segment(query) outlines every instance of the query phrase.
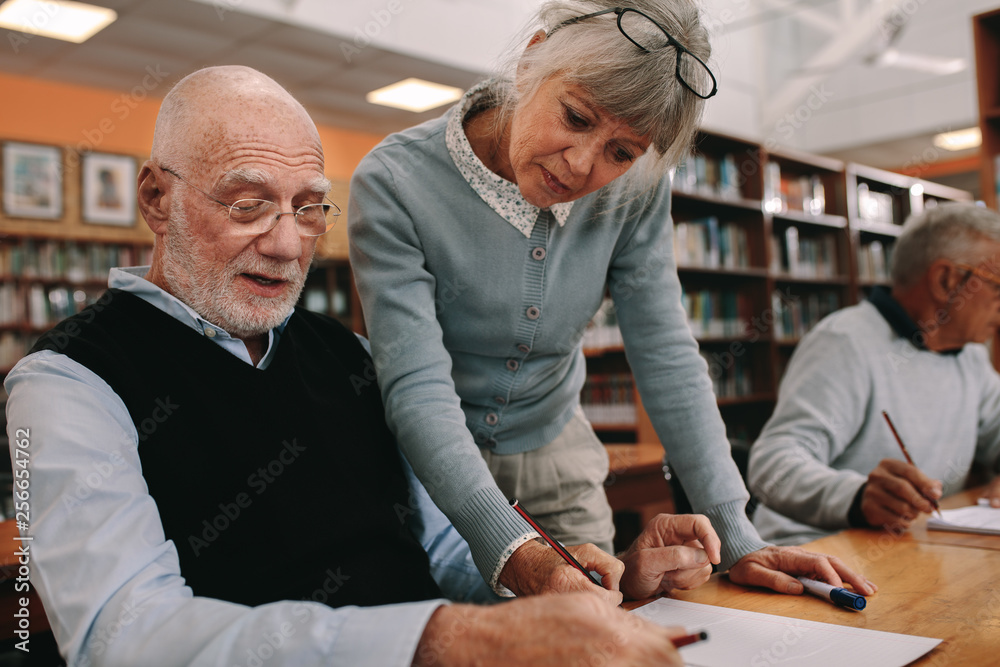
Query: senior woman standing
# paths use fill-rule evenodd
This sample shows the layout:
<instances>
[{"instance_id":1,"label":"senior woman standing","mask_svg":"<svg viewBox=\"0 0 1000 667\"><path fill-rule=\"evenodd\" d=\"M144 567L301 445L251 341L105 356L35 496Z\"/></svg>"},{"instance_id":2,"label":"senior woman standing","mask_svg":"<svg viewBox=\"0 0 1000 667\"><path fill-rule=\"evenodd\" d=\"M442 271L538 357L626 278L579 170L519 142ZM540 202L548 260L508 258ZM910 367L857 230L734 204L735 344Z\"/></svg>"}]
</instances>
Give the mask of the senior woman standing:
<instances>
[{"instance_id":1,"label":"senior woman standing","mask_svg":"<svg viewBox=\"0 0 1000 667\"><path fill-rule=\"evenodd\" d=\"M603 486L609 459L579 407L579 396L585 373L581 336L608 290L614 300L626 350L644 404L695 509L707 515L723 540L721 551L664 524L664 544L685 542L704 549L735 580L798 593L803 588L791 575L808 574L840 585L842 577L867 594L867 582L835 560L795 549L770 547L759 538L743 511L749 496L733 461L706 368L685 319L672 248L668 170L688 151L706 100L716 93L716 80L706 64L711 48L691 0L635 0L625 9L598 0L547 2L538 13L541 25L503 74L468 91L462 101L440 118L388 137L363 160L352 179L349 212L350 258L360 292L389 425L428 492L469 543L478 568L489 582L521 594L550 590L586 589L589 582L536 542L506 501L516 496L556 538L571 544L591 542L610 552L614 529ZM692 549L666 555L662 569L709 567L706 552ZM608 564L588 552L586 565L604 573Z\"/></svg>"}]
</instances>

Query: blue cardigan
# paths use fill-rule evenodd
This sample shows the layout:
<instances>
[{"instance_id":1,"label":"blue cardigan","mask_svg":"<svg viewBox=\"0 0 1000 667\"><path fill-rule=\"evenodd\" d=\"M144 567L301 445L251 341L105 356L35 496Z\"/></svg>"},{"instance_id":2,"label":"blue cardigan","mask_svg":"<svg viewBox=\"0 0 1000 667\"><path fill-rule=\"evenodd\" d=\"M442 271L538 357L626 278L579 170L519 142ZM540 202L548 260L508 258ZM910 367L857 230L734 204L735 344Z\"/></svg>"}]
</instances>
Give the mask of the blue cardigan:
<instances>
[{"instance_id":1,"label":"blue cardigan","mask_svg":"<svg viewBox=\"0 0 1000 667\"><path fill-rule=\"evenodd\" d=\"M386 138L362 160L351 181L348 221L351 263L360 294L388 422L415 471L435 501L470 544L476 564L490 582L525 532L524 524L499 491L476 447L481 445L501 454L529 451L545 445L560 432L577 404L586 373L581 337L608 289L614 300L628 358L645 406L696 511L708 515L723 541L723 570L751 551L765 546L743 512L749 496L733 461L704 360L686 323L672 249L669 181L643 191L627 190L624 177L575 202L564 226L558 226L549 211L542 211L528 239L482 200L460 173L445 144L446 124L455 107L441 117Z\"/></svg>"}]
</instances>

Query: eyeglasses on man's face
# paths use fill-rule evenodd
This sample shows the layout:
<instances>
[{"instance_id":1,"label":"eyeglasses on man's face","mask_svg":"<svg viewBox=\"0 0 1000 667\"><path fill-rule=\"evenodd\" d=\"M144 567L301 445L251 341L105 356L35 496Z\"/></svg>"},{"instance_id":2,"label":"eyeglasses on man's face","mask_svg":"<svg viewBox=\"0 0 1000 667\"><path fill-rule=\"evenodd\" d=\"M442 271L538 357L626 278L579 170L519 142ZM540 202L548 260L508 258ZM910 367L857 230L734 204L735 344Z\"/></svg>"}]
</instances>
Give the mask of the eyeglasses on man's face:
<instances>
[{"instance_id":1,"label":"eyeglasses on man's face","mask_svg":"<svg viewBox=\"0 0 1000 667\"><path fill-rule=\"evenodd\" d=\"M283 215L293 215L300 234L307 236L320 236L332 229L341 213L340 208L328 198L324 197L322 202L302 206L293 211L282 212L277 204L268 200L258 199L241 199L229 204L221 201L205 191L192 184L173 170L161 166L162 170L172 175L185 184L201 193L217 204L227 209L229 219L240 233L251 235L262 235L274 228Z\"/></svg>"},{"instance_id":2,"label":"eyeglasses on man's face","mask_svg":"<svg viewBox=\"0 0 1000 667\"><path fill-rule=\"evenodd\" d=\"M571 25L587 19L611 13L617 14L617 27L625 37L643 51L650 52L672 46L676 51L675 70L675 77L687 89L699 98L707 99L715 95L718 89L716 78L706 64L673 37L657 22L639 10L629 8L615 7L565 20L557 24L549 31L548 36L565 26ZM708 76L685 76L683 72L685 67L692 67L696 73L702 71Z\"/></svg>"},{"instance_id":3,"label":"eyeglasses on man's face","mask_svg":"<svg viewBox=\"0 0 1000 667\"><path fill-rule=\"evenodd\" d=\"M993 288L994 297L1000 298L1000 276L983 269L966 264L956 262L955 266L967 272L963 282L967 282L971 276L975 276Z\"/></svg>"}]
</instances>

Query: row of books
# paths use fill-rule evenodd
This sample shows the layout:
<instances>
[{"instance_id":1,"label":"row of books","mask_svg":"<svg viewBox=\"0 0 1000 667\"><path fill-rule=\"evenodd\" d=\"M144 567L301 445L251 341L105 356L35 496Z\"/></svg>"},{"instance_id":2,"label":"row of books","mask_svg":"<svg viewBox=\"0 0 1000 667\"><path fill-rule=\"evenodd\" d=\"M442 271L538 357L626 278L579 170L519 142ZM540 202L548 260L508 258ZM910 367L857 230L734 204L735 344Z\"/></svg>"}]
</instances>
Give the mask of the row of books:
<instances>
[{"instance_id":1,"label":"row of books","mask_svg":"<svg viewBox=\"0 0 1000 667\"><path fill-rule=\"evenodd\" d=\"M885 245L880 241L876 239L866 243L859 245L857 249L858 277L860 281L889 282L889 267L891 256L892 244Z\"/></svg>"},{"instance_id":2,"label":"row of books","mask_svg":"<svg viewBox=\"0 0 1000 667\"><path fill-rule=\"evenodd\" d=\"M772 295L772 305L775 337L779 339L792 339L799 338L805 334L823 318L841 307L840 298L837 292L833 290L827 290L812 292L802 296L791 296L776 289Z\"/></svg>"},{"instance_id":3,"label":"row of books","mask_svg":"<svg viewBox=\"0 0 1000 667\"><path fill-rule=\"evenodd\" d=\"M635 424L636 418L635 390L633 376L628 373L611 373L607 374L588 374L581 392L581 405L588 420L593 423L601 425L614 425L629 426Z\"/></svg>"},{"instance_id":4,"label":"row of books","mask_svg":"<svg viewBox=\"0 0 1000 667\"><path fill-rule=\"evenodd\" d=\"M717 398L731 398L751 395L753 391L753 385L747 355L736 356L728 352L715 352L702 348L700 353L708 365L708 371L712 382L713 390Z\"/></svg>"},{"instance_id":5,"label":"row of books","mask_svg":"<svg viewBox=\"0 0 1000 667\"><path fill-rule=\"evenodd\" d=\"M764 171L764 185L763 202L764 208L768 213L779 214L792 210L815 216L823 215L826 211L825 187L821 178L818 174L783 173L778 162L768 162Z\"/></svg>"},{"instance_id":6,"label":"row of books","mask_svg":"<svg viewBox=\"0 0 1000 667\"><path fill-rule=\"evenodd\" d=\"M689 290L685 289L682 293L682 303L687 314L689 327L696 338L717 337L734 337L742 335L746 330L751 319L753 306L749 294L732 289L715 289Z\"/></svg>"},{"instance_id":7,"label":"row of books","mask_svg":"<svg viewBox=\"0 0 1000 667\"><path fill-rule=\"evenodd\" d=\"M150 263L151 247L143 246L139 249L135 246L126 244L53 240L39 240L28 238L14 240L0 240L0 276L20 278L50 280L63 280L73 283L106 280L111 267L143 265Z\"/></svg>"},{"instance_id":8,"label":"row of books","mask_svg":"<svg viewBox=\"0 0 1000 667\"><path fill-rule=\"evenodd\" d=\"M799 277L818 278L835 278L838 274L838 259L836 237L831 233L814 236L800 236L799 231L795 226L788 226L783 233L776 233L771 236L771 270Z\"/></svg>"},{"instance_id":9,"label":"row of books","mask_svg":"<svg viewBox=\"0 0 1000 667\"><path fill-rule=\"evenodd\" d=\"M605 298L584 332L582 344L585 349L620 348L623 344L622 334L619 328L613 301L609 298Z\"/></svg>"},{"instance_id":10,"label":"row of books","mask_svg":"<svg viewBox=\"0 0 1000 667\"><path fill-rule=\"evenodd\" d=\"M716 215L707 217L677 222L674 228L674 250L678 265L710 268L746 268L750 266L748 233L745 228L734 222L720 223Z\"/></svg>"},{"instance_id":11,"label":"row of books","mask_svg":"<svg viewBox=\"0 0 1000 667\"><path fill-rule=\"evenodd\" d=\"M897 218L893 196L889 193L871 190L867 183L862 182L857 185L858 218L871 222L886 223L893 224Z\"/></svg>"},{"instance_id":12,"label":"row of books","mask_svg":"<svg viewBox=\"0 0 1000 667\"><path fill-rule=\"evenodd\" d=\"M47 286L40 283L16 283L8 282L0 284L0 326L26 325L37 330L48 328L57 322L80 311L87 305L97 300L102 292L101 289L85 289L60 286Z\"/></svg>"},{"instance_id":13,"label":"row of books","mask_svg":"<svg viewBox=\"0 0 1000 667\"><path fill-rule=\"evenodd\" d=\"M741 179L735 155L728 153L720 158L699 154L691 155L676 168L673 178L673 189L685 193L719 197L726 199L741 199L740 183Z\"/></svg>"}]
</instances>

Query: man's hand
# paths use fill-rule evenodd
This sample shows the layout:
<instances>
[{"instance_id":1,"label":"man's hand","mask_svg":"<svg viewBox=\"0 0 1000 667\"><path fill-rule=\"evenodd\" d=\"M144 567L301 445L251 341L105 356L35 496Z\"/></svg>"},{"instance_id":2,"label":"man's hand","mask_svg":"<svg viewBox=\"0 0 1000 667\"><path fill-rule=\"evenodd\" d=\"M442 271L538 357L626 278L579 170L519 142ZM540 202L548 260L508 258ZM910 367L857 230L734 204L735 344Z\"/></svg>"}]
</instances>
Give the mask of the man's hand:
<instances>
[{"instance_id":1,"label":"man's hand","mask_svg":"<svg viewBox=\"0 0 1000 667\"><path fill-rule=\"evenodd\" d=\"M625 572L620 585L623 594L630 599L644 599L673 588L690 589L703 584L711 576L713 563L718 564L721 558L721 543L708 518L702 515L685 514L681 515L660 514L651 520L637 539L620 557L625 562Z\"/></svg>"},{"instance_id":2,"label":"man's hand","mask_svg":"<svg viewBox=\"0 0 1000 667\"><path fill-rule=\"evenodd\" d=\"M801 594L805 588L795 577L803 576L825 582L836 587L843 587L846 582L862 595L871 595L878 589L874 584L861 575L853 572L838 558L812 552L796 547L785 547L769 546L742 557L729 571L730 580L739 584L766 587L781 593Z\"/></svg>"},{"instance_id":3,"label":"man's hand","mask_svg":"<svg viewBox=\"0 0 1000 667\"><path fill-rule=\"evenodd\" d=\"M424 630L413 660L415 667L464 665L533 667L543 665L565 665L590 664L662 667L668 665L681 666L683 662L669 639L686 634L682 628L663 628L604 603L595 595L573 594L530 597L485 607L466 605L442 606L435 611Z\"/></svg>"},{"instance_id":4,"label":"man's hand","mask_svg":"<svg viewBox=\"0 0 1000 667\"><path fill-rule=\"evenodd\" d=\"M598 595L613 606L619 605L622 600L619 584L624 568L623 563L590 543L566 548L580 564L589 571L596 571L602 580L604 588L597 586L586 576L564 560L555 550L534 540L530 540L520 547L510 556L501 573L499 581L518 596L581 591Z\"/></svg>"},{"instance_id":5,"label":"man's hand","mask_svg":"<svg viewBox=\"0 0 1000 667\"><path fill-rule=\"evenodd\" d=\"M1000 475L997 475L990 483L984 493L983 497L988 499L992 507L996 508L1000 508Z\"/></svg>"},{"instance_id":6,"label":"man's hand","mask_svg":"<svg viewBox=\"0 0 1000 667\"><path fill-rule=\"evenodd\" d=\"M913 520L921 513L930 513L935 511L930 499L937 500L942 496L942 487L941 483L926 476L914 466L898 459L884 459L869 475L867 484L862 495L861 509L868 523L873 526L882 526L889 530L900 531L907 529Z\"/></svg>"}]
</instances>

